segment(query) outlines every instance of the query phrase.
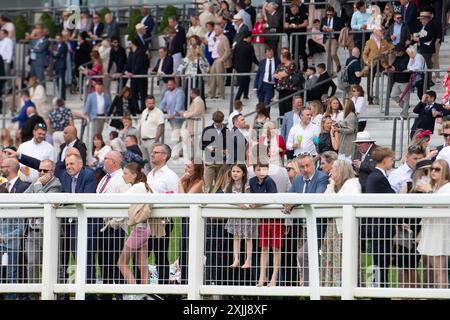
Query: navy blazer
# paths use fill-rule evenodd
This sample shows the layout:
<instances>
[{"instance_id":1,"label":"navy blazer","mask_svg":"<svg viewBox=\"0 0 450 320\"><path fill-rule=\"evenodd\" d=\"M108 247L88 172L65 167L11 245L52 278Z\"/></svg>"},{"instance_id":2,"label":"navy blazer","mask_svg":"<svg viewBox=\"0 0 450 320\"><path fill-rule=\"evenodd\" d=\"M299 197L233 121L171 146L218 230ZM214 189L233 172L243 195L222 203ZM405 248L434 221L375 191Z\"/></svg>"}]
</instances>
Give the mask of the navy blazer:
<instances>
[{"instance_id":1,"label":"navy blazer","mask_svg":"<svg viewBox=\"0 0 450 320\"><path fill-rule=\"evenodd\" d=\"M436 103L435 102L431 108L427 108L426 104L422 102L419 102L414 109L413 112L419 115L415 120L410 132L414 132L418 129L429 130L433 133L434 132L435 122L436 118L432 115L432 108L439 112L441 112L442 116L445 116L449 114L449 111L444 108L441 104Z\"/></svg>"},{"instance_id":2,"label":"navy blazer","mask_svg":"<svg viewBox=\"0 0 450 320\"><path fill-rule=\"evenodd\" d=\"M150 38L152 36L152 32L154 27L154 21L151 15L148 15L144 21L143 25L144 24L147 27L145 35L146 38Z\"/></svg>"},{"instance_id":3,"label":"navy blazer","mask_svg":"<svg viewBox=\"0 0 450 320\"><path fill-rule=\"evenodd\" d=\"M418 16L418 12L417 8L414 3L410 2L409 3L407 8L405 11L405 6L401 6L401 11L403 19L403 23L404 21L406 23L408 27L410 32L413 33L418 32L420 29L420 24L417 18Z\"/></svg>"},{"instance_id":4,"label":"navy blazer","mask_svg":"<svg viewBox=\"0 0 450 320\"><path fill-rule=\"evenodd\" d=\"M30 185L30 183L22 181L19 177L19 179L17 179L10 191L9 193L24 193L25 189L26 191ZM6 187L6 183L5 183L1 185L5 187Z\"/></svg>"},{"instance_id":5,"label":"navy blazer","mask_svg":"<svg viewBox=\"0 0 450 320\"><path fill-rule=\"evenodd\" d=\"M265 73L266 60L268 60L265 58L260 61L256 76L255 77L254 84L254 88L260 90L261 86L262 87L264 75ZM281 61L277 59L277 58L274 59L275 63L275 71L280 62Z\"/></svg>"},{"instance_id":6,"label":"navy blazer","mask_svg":"<svg viewBox=\"0 0 450 320\"><path fill-rule=\"evenodd\" d=\"M323 94L328 94L330 86L332 89L332 93L328 96L334 96L335 93L337 89L337 87L333 80L331 79L329 74L327 70L326 72L325 72L318 77L318 78L313 89L307 91L307 97L306 101L319 100L321 100L321 98Z\"/></svg>"},{"instance_id":7,"label":"navy blazer","mask_svg":"<svg viewBox=\"0 0 450 320\"><path fill-rule=\"evenodd\" d=\"M88 168L82 168L79 174L75 190L75 193L96 193L96 181L95 174L93 170ZM72 177L65 171L62 175L60 179L61 183L61 193L72 193L71 188L72 181Z\"/></svg>"},{"instance_id":8,"label":"navy blazer","mask_svg":"<svg viewBox=\"0 0 450 320\"><path fill-rule=\"evenodd\" d=\"M103 34L104 28L104 24L100 22L97 27L94 34L94 24L92 24L92 28L91 28L90 32L95 35L101 40Z\"/></svg>"},{"instance_id":9,"label":"navy blazer","mask_svg":"<svg viewBox=\"0 0 450 320\"><path fill-rule=\"evenodd\" d=\"M133 74L147 74L148 70L149 62L145 53L145 51L140 48L138 48L135 52L131 51L129 53L127 62L126 71L130 72ZM144 79L140 79L138 80L142 80Z\"/></svg>"},{"instance_id":10,"label":"navy blazer","mask_svg":"<svg viewBox=\"0 0 450 320\"><path fill-rule=\"evenodd\" d=\"M333 31L340 31L342 28L342 19L335 15L333 18L333 25L332 27ZM321 19L320 31L324 32L323 31L323 27L328 25L328 17L325 17ZM339 33L336 33L332 35L337 41L339 38ZM325 43L328 37L327 38L327 33L324 33L323 41Z\"/></svg>"},{"instance_id":11,"label":"navy blazer","mask_svg":"<svg viewBox=\"0 0 450 320\"><path fill-rule=\"evenodd\" d=\"M418 48L418 52L422 54L434 54L435 52L435 43L437 38L438 32L436 28L435 29L434 21L432 20L425 25L424 29L427 33L428 34L424 37L419 38Z\"/></svg>"},{"instance_id":12,"label":"navy blazer","mask_svg":"<svg viewBox=\"0 0 450 320\"><path fill-rule=\"evenodd\" d=\"M173 74L175 70L173 70L173 57L169 56L165 56L163 61L161 69L161 72L167 75L169 75ZM160 61L162 59L158 59L152 71L155 72L157 72L159 67ZM166 84L170 78L166 77L167 78L161 78Z\"/></svg>"},{"instance_id":13,"label":"navy blazer","mask_svg":"<svg viewBox=\"0 0 450 320\"><path fill-rule=\"evenodd\" d=\"M365 187L365 193L395 193L386 177L379 169L375 168L369 176L368 176Z\"/></svg>"},{"instance_id":14,"label":"navy blazer","mask_svg":"<svg viewBox=\"0 0 450 320\"><path fill-rule=\"evenodd\" d=\"M80 156L82 157L83 161L83 165L86 165L87 152L87 148L85 144L85 143L78 139L77 139L73 147L79 150L80 152ZM60 151L57 158L57 162L61 162L61 158L62 154L63 151L66 146L66 143L63 143L60 147Z\"/></svg>"},{"instance_id":15,"label":"navy blazer","mask_svg":"<svg viewBox=\"0 0 450 320\"><path fill-rule=\"evenodd\" d=\"M64 42L60 43L62 44L57 44L57 50L55 54L53 55L54 61L54 69L56 69L61 70L66 69L66 61L68 50L67 44ZM59 45L59 49L58 47Z\"/></svg>"},{"instance_id":16,"label":"navy blazer","mask_svg":"<svg viewBox=\"0 0 450 320\"><path fill-rule=\"evenodd\" d=\"M328 175L322 171L316 170L308 185L308 190L304 193L324 193L329 182L328 179ZM291 193L303 193L304 183L303 176L298 175L295 179L289 191Z\"/></svg>"}]
</instances>

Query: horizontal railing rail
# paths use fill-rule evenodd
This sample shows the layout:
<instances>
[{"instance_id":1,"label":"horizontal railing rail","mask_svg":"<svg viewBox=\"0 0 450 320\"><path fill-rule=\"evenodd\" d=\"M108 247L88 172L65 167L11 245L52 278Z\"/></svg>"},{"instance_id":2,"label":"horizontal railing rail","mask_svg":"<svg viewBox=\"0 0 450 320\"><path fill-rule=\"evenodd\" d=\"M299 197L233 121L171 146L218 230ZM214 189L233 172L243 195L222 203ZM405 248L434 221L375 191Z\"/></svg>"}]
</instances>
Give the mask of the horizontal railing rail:
<instances>
[{"instance_id":1,"label":"horizontal railing rail","mask_svg":"<svg viewBox=\"0 0 450 320\"><path fill-rule=\"evenodd\" d=\"M308 296L312 299L319 299L323 296L339 296L345 299L354 299L360 297L446 298L450 298L450 289L414 288L376 288L362 287L357 280L358 269L359 219L368 218L450 218L450 198L444 194L402 194L398 195L376 194L359 194L335 195L282 193L274 195L260 194L178 194L167 195L155 194L32 194L0 194L1 212L3 219L12 218L43 217L42 282L33 284L12 283L0 285L0 292L33 292L40 293L43 299L54 299L57 293L75 292L75 299L84 299L86 293L116 293L137 294L141 293L178 294L187 294L188 299L198 299L207 294L232 295ZM189 218L189 271L187 275L187 284L176 285L122 284L86 284L86 251L88 218L105 217L127 217L127 208L130 203L154 203L153 217L180 217ZM242 218L242 210L235 205L240 203L267 204L266 207L246 210L245 218L284 219L306 219L309 263L308 262L309 281L307 286L281 287L283 286L258 288L239 285L230 286L208 285L203 282L205 227L205 219L224 218ZM342 284L336 287L321 286L320 278L317 233L317 221L319 217L341 217L343 222L342 245ZM58 238L59 218L77 217L76 222L78 226L76 278L75 283L57 283L56 276L58 265ZM284 203L302 203L289 215L285 215L279 211Z\"/></svg>"}]
</instances>

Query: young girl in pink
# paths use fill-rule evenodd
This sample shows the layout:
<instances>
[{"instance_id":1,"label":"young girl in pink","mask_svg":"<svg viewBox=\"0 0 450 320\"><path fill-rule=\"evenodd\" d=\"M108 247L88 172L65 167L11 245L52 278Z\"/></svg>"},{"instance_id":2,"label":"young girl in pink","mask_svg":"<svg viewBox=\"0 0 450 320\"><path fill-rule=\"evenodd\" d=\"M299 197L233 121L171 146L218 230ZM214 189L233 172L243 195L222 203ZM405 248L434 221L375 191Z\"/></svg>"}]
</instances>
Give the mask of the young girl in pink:
<instances>
[{"instance_id":1,"label":"young girl in pink","mask_svg":"<svg viewBox=\"0 0 450 320\"><path fill-rule=\"evenodd\" d=\"M444 77L443 84L444 90L445 88L445 92L443 95L442 99L442 103L445 107L447 104L447 108L450 104L449 102L450 98L450 68L449 66L447 73Z\"/></svg>"}]
</instances>

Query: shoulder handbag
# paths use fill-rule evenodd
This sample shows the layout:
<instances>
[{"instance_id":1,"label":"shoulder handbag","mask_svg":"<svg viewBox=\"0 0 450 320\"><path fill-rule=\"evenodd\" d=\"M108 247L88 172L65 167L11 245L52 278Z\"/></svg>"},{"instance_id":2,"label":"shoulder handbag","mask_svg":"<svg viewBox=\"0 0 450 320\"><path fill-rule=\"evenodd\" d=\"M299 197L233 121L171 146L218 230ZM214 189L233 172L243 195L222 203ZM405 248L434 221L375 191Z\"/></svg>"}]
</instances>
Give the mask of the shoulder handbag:
<instances>
[{"instance_id":1,"label":"shoulder handbag","mask_svg":"<svg viewBox=\"0 0 450 320\"><path fill-rule=\"evenodd\" d=\"M151 215L151 213L153 205L149 204L131 204L128 210L128 225L133 226L139 223L142 223L147 222ZM152 192L151 188L148 193L152 193Z\"/></svg>"}]
</instances>

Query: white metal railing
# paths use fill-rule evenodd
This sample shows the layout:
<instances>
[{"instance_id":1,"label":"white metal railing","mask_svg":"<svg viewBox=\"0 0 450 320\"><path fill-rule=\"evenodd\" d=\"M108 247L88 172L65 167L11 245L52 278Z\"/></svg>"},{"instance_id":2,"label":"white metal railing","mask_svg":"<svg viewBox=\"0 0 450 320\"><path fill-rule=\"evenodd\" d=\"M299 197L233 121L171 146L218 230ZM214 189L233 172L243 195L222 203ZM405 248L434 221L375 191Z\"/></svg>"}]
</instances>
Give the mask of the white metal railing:
<instances>
[{"instance_id":1,"label":"white metal railing","mask_svg":"<svg viewBox=\"0 0 450 320\"><path fill-rule=\"evenodd\" d=\"M358 219L382 217L387 218L450 218L450 198L446 195L395 195L373 194L336 195L282 193L278 194L236 194L232 196L228 194L176 194L172 195L98 194L0 194L0 218L21 218L38 217L43 218L42 282L35 284L0 284L0 292L32 292L41 293L42 299L54 299L57 293L75 292L77 299L84 299L86 293L132 293L187 294L188 299L198 299L205 295L253 295L308 296L312 299L318 299L322 296L340 296L344 299L353 299L361 297L432 298L450 298L450 289L370 288L360 287L358 283L358 258L359 238ZM243 218L243 211L232 205L240 203L252 204L267 204L263 208L245 210L245 218L285 219L290 218L306 218L309 262L309 286L279 287L229 286L204 285L203 278L204 240L204 218ZM88 218L99 217L126 217L129 203L155 203L154 217L182 217L189 218L189 268L187 285L170 285L86 284L87 230ZM316 218L343 217L342 254L342 285L338 287L320 287ZM58 218L78 217L76 280L74 284L57 284L58 262ZM296 203L302 204L290 216L280 212L281 204Z\"/></svg>"}]
</instances>

